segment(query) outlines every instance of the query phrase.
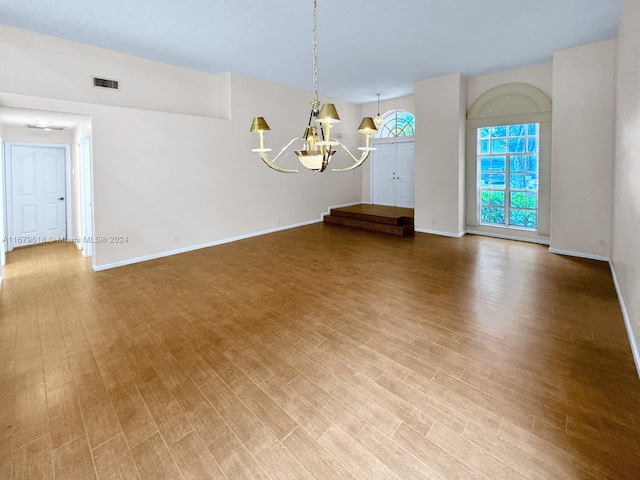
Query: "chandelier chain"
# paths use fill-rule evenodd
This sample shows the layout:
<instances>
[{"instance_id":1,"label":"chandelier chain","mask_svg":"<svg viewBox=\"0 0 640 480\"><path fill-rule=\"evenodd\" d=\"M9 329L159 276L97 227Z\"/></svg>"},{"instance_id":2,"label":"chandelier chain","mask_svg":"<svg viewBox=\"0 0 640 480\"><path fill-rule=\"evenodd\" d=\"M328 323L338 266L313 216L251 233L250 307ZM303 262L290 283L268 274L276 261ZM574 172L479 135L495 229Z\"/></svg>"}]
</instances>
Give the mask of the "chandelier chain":
<instances>
[{"instance_id":1,"label":"chandelier chain","mask_svg":"<svg viewBox=\"0 0 640 480\"><path fill-rule=\"evenodd\" d=\"M314 110L319 109L318 81L318 62L317 27L317 0L313 0L313 95L312 106Z\"/></svg>"}]
</instances>

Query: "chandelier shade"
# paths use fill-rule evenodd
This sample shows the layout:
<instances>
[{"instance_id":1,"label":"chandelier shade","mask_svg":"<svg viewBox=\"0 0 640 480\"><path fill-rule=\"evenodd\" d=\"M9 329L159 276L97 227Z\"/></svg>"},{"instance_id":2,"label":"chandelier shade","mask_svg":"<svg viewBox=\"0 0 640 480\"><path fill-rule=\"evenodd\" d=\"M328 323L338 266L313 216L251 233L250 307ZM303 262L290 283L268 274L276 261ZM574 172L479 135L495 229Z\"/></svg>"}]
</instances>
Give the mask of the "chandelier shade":
<instances>
[{"instance_id":1,"label":"chandelier shade","mask_svg":"<svg viewBox=\"0 0 640 480\"><path fill-rule=\"evenodd\" d=\"M359 157L354 156L347 147L335 138L330 136L332 125L341 122L337 109L333 103L320 104L318 92L317 20L317 0L313 0L313 94L308 124L305 128L302 136L292 139L272 160L267 153L272 150L264 147L264 132L271 130L265 119L261 116L253 118L250 132L258 134L259 148L251 150L257 153L266 165L279 172L286 173L295 173L299 170L281 168L276 162L293 143L301 143L301 150L293 150L299 161L304 167L317 173L325 171L336 151L333 147L340 146L349 156L353 160L352 164L345 168L331 169L335 171L347 171L355 169L364 163L375 148L370 147L370 137L378 130L371 116L363 118L357 131L364 136L364 146L358 148L361 152Z\"/></svg>"}]
</instances>

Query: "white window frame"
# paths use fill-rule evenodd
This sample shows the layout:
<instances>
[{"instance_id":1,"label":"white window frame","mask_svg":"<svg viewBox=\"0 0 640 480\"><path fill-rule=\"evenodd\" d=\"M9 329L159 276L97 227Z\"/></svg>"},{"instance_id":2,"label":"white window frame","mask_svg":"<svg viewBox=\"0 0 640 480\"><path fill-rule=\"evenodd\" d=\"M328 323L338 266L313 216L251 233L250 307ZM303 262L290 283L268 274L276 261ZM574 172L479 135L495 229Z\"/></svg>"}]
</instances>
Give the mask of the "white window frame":
<instances>
[{"instance_id":1,"label":"white window frame","mask_svg":"<svg viewBox=\"0 0 640 480\"><path fill-rule=\"evenodd\" d=\"M538 220L539 191L538 187L539 171L540 124L532 122L518 125L525 125L525 136L511 136L509 128L514 125L504 125L486 126L477 128L477 218L478 224L493 227L505 227L517 229L536 231L538 226ZM504 173L504 189L483 188L481 179L483 174L481 167L482 158L505 157L504 171L490 173ZM483 204L481 194L485 192L504 192L504 205L494 207L504 209L504 223L498 223L482 221L482 208L486 207L490 208L493 206ZM511 224L511 210L521 210L532 211L536 213L536 223L533 227ZM536 188L532 190L527 188L523 189L511 188L511 173L518 174L536 174ZM536 193L536 208L519 208L511 206L511 193ZM535 170L511 171L511 157L524 157L536 157ZM510 138L524 138L525 144L525 152L509 153L509 142ZM495 137L491 136L485 138L481 137L481 130L498 128L506 127L505 137ZM506 152L493 152L491 140L504 139L507 143ZM536 138L536 152L528 152L529 138ZM481 146L483 141L488 141L488 148L487 153L482 153ZM536 125L536 133L532 135L528 133L530 125Z\"/></svg>"}]
</instances>

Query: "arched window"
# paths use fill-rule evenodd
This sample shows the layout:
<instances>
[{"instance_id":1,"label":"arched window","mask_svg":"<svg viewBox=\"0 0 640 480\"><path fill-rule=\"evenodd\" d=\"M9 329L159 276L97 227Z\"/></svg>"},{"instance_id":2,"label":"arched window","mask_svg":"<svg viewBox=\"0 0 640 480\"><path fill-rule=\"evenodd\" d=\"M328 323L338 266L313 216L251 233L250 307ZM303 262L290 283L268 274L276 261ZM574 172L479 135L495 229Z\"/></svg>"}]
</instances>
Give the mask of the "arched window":
<instances>
[{"instance_id":1,"label":"arched window","mask_svg":"<svg viewBox=\"0 0 640 480\"><path fill-rule=\"evenodd\" d=\"M552 107L550 98L541 90L531 85L520 83L509 83L492 88L480 96L471 107L467 116L466 209L467 231L501 236L517 234L518 238L548 243L550 224L551 123ZM513 229L510 234L506 229Z\"/></svg>"},{"instance_id":2,"label":"arched window","mask_svg":"<svg viewBox=\"0 0 640 480\"><path fill-rule=\"evenodd\" d=\"M378 131L374 136L374 138L387 138L394 137L411 136L415 135L415 116L408 112L401 110L395 110L384 114L383 118L383 122Z\"/></svg>"}]
</instances>

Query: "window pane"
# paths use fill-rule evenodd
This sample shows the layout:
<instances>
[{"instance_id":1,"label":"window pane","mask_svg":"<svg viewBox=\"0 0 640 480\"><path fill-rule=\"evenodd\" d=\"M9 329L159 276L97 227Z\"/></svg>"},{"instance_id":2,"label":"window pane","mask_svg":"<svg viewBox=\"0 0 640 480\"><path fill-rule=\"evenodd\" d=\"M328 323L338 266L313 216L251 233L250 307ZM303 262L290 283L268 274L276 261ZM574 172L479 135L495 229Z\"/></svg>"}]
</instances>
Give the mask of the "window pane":
<instances>
[{"instance_id":1,"label":"window pane","mask_svg":"<svg viewBox=\"0 0 640 480\"><path fill-rule=\"evenodd\" d=\"M480 142L480 152L478 153L484 154L488 154L489 152L489 141L487 140L483 140L481 141Z\"/></svg>"},{"instance_id":2,"label":"window pane","mask_svg":"<svg viewBox=\"0 0 640 480\"><path fill-rule=\"evenodd\" d=\"M494 174L490 174L491 180L490 179L491 183L490 183L492 191L493 190L504 190L505 188L505 174L503 173L492 173Z\"/></svg>"},{"instance_id":3,"label":"window pane","mask_svg":"<svg viewBox=\"0 0 640 480\"><path fill-rule=\"evenodd\" d=\"M526 180L526 189L529 190L537 191L538 185L538 183L537 174L527 174L526 176L525 174ZM522 187L517 187L520 188Z\"/></svg>"},{"instance_id":4,"label":"window pane","mask_svg":"<svg viewBox=\"0 0 640 480\"><path fill-rule=\"evenodd\" d=\"M529 137L528 140L527 151L533 153L537 153L538 149L537 138L533 138Z\"/></svg>"},{"instance_id":5,"label":"window pane","mask_svg":"<svg viewBox=\"0 0 640 480\"><path fill-rule=\"evenodd\" d=\"M382 138L402 136L415 135L415 118L411 113L404 111L394 111L384 115L383 120L383 124L374 135L374 138Z\"/></svg>"},{"instance_id":6,"label":"window pane","mask_svg":"<svg viewBox=\"0 0 640 480\"><path fill-rule=\"evenodd\" d=\"M506 139L500 139L498 140L492 140L491 143L491 149L492 153L506 153L507 151L507 144Z\"/></svg>"},{"instance_id":7,"label":"window pane","mask_svg":"<svg viewBox=\"0 0 640 480\"><path fill-rule=\"evenodd\" d=\"M510 195L510 207L513 208L525 208L526 206L526 193L524 192L511 192Z\"/></svg>"},{"instance_id":8,"label":"window pane","mask_svg":"<svg viewBox=\"0 0 640 480\"><path fill-rule=\"evenodd\" d=\"M503 208L499 208L481 207L481 222L486 223L505 224L505 212Z\"/></svg>"},{"instance_id":9,"label":"window pane","mask_svg":"<svg viewBox=\"0 0 640 480\"><path fill-rule=\"evenodd\" d=\"M516 226L520 226L525 227L526 225L526 212L523 210L511 210L510 213L510 224Z\"/></svg>"},{"instance_id":10,"label":"window pane","mask_svg":"<svg viewBox=\"0 0 640 480\"><path fill-rule=\"evenodd\" d=\"M527 158L528 157L522 156L511 156L510 159L510 168L512 172L526 171L525 170Z\"/></svg>"},{"instance_id":11,"label":"window pane","mask_svg":"<svg viewBox=\"0 0 640 480\"><path fill-rule=\"evenodd\" d=\"M509 127L509 136L514 136L512 137L519 136L524 136L525 134L525 125L512 125L510 126Z\"/></svg>"},{"instance_id":12,"label":"window pane","mask_svg":"<svg viewBox=\"0 0 640 480\"><path fill-rule=\"evenodd\" d=\"M492 191L490 194L490 202L489 200L490 205L495 206L499 206L503 207L505 204L505 194L504 192L496 191Z\"/></svg>"},{"instance_id":13,"label":"window pane","mask_svg":"<svg viewBox=\"0 0 640 480\"><path fill-rule=\"evenodd\" d=\"M510 138L509 141L508 146L510 154L511 153L524 153L525 149L525 140L524 136L519 138Z\"/></svg>"},{"instance_id":14,"label":"window pane","mask_svg":"<svg viewBox=\"0 0 640 480\"><path fill-rule=\"evenodd\" d=\"M484 223L488 223L489 221L489 208L487 207L482 207L480 211L480 222Z\"/></svg>"},{"instance_id":15,"label":"window pane","mask_svg":"<svg viewBox=\"0 0 640 480\"><path fill-rule=\"evenodd\" d=\"M531 209L537 209L538 203L538 194L536 193L527 193L526 196L526 208Z\"/></svg>"},{"instance_id":16,"label":"window pane","mask_svg":"<svg viewBox=\"0 0 640 480\"><path fill-rule=\"evenodd\" d=\"M520 189L524 190L526 187L526 176L523 174L511 174L510 177L510 188L515 189Z\"/></svg>"},{"instance_id":17,"label":"window pane","mask_svg":"<svg viewBox=\"0 0 640 480\"><path fill-rule=\"evenodd\" d=\"M481 157L480 160L480 171L484 173L485 172L486 172L490 169L491 161L491 157Z\"/></svg>"},{"instance_id":18,"label":"window pane","mask_svg":"<svg viewBox=\"0 0 640 480\"><path fill-rule=\"evenodd\" d=\"M538 161L538 157L536 156L529 156L528 159L527 165L527 169L528 171L537 172Z\"/></svg>"},{"instance_id":19,"label":"window pane","mask_svg":"<svg viewBox=\"0 0 640 480\"><path fill-rule=\"evenodd\" d=\"M490 191L481 191L481 204L484 205L488 205L490 200Z\"/></svg>"},{"instance_id":20,"label":"window pane","mask_svg":"<svg viewBox=\"0 0 640 480\"><path fill-rule=\"evenodd\" d=\"M481 186L484 188L490 188L494 190L501 190L505 188L505 184L504 180L505 176L503 173L483 173L481 176Z\"/></svg>"},{"instance_id":21,"label":"window pane","mask_svg":"<svg viewBox=\"0 0 640 480\"><path fill-rule=\"evenodd\" d=\"M538 124L529 124L527 125L528 135L537 135L538 129Z\"/></svg>"},{"instance_id":22,"label":"window pane","mask_svg":"<svg viewBox=\"0 0 640 480\"><path fill-rule=\"evenodd\" d=\"M480 133L480 137L483 138L488 138L490 134L489 129L490 128L481 128L479 129Z\"/></svg>"},{"instance_id":23,"label":"window pane","mask_svg":"<svg viewBox=\"0 0 640 480\"><path fill-rule=\"evenodd\" d=\"M491 157L491 170L493 171L497 171L502 172L506 171L506 157Z\"/></svg>"},{"instance_id":24,"label":"window pane","mask_svg":"<svg viewBox=\"0 0 640 480\"><path fill-rule=\"evenodd\" d=\"M535 211L527 211L526 214L525 226L529 228L537 228L537 212Z\"/></svg>"},{"instance_id":25,"label":"window pane","mask_svg":"<svg viewBox=\"0 0 640 480\"><path fill-rule=\"evenodd\" d=\"M505 126L498 126L494 127L491 127L490 132L492 137L506 137L507 135L507 127Z\"/></svg>"}]
</instances>

